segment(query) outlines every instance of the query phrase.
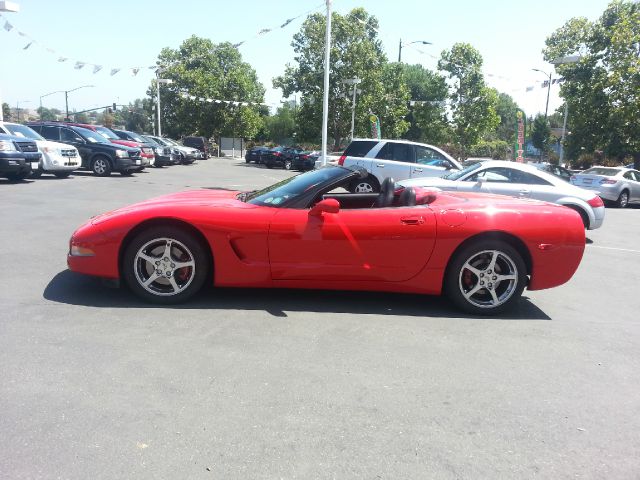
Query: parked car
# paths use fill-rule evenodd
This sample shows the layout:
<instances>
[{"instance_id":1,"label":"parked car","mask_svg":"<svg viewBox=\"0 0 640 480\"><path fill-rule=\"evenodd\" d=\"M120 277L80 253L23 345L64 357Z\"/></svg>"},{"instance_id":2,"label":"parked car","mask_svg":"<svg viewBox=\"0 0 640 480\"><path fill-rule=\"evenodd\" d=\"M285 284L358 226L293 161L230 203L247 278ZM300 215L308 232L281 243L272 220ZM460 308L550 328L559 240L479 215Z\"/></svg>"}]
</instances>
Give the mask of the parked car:
<instances>
[{"instance_id":1,"label":"parked car","mask_svg":"<svg viewBox=\"0 0 640 480\"><path fill-rule=\"evenodd\" d=\"M351 166L363 168L370 174L367 178L358 180L348 188L353 192L365 193L379 191L382 181L387 177L392 177L397 180L401 180L418 177L432 176L439 177L450 171L462 169L462 165L441 149L430 145L401 140L354 139L338 160L338 164L347 167Z\"/></svg>"},{"instance_id":2,"label":"parked car","mask_svg":"<svg viewBox=\"0 0 640 480\"><path fill-rule=\"evenodd\" d=\"M525 287L531 290L550 288L567 282L578 268L585 248L585 234L580 217L575 211L545 202L526 202L508 197L434 191L420 188L406 188L400 194L390 179L383 180L380 193L337 193L367 173L357 169L327 167L292 177L257 192L202 190L171 194L92 218L72 234L67 261L71 271L124 282L133 292L145 300L163 305L184 302L198 292L208 280L218 287L272 287L388 291L437 295L443 292L460 308L473 314L494 315L516 305ZM215 275L211 275L215 259Z\"/></svg>"},{"instance_id":3,"label":"parked car","mask_svg":"<svg viewBox=\"0 0 640 480\"><path fill-rule=\"evenodd\" d=\"M597 193L602 199L619 208L624 208L633 203L640 203L640 171L624 167L610 167L596 166L582 172L571 177L571 183L584 189L588 189Z\"/></svg>"},{"instance_id":4,"label":"parked car","mask_svg":"<svg viewBox=\"0 0 640 480\"><path fill-rule=\"evenodd\" d=\"M574 186L553 175L526 164L506 161L490 161L471 165L463 170L453 172L442 178L416 178L405 180L399 183L406 187L434 187L448 191L488 193L512 196L520 198L541 200L565 206L575 210L580 214L585 228L592 230L600 227L604 221L605 209L602 201L595 193Z\"/></svg>"},{"instance_id":5,"label":"parked car","mask_svg":"<svg viewBox=\"0 0 640 480\"><path fill-rule=\"evenodd\" d=\"M484 157L470 157L465 160L461 162L461 166L464 168L474 164L493 160L492 158Z\"/></svg>"},{"instance_id":6,"label":"parked car","mask_svg":"<svg viewBox=\"0 0 640 480\"><path fill-rule=\"evenodd\" d=\"M264 163L262 159L264 154L271 148L267 146L258 146L250 149L246 151L245 155L245 159L246 163L255 162L253 163L259 164Z\"/></svg>"},{"instance_id":7,"label":"parked car","mask_svg":"<svg viewBox=\"0 0 640 480\"><path fill-rule=\"evenodd\" d=\"M130 140L122 139L110 129L104 126L69 122L61 122L67 125L75 126L91 130L101 135L113 143L129 147L138 149L142 158L146 160L145 165L152 165L155 159L154 153L151 147L142 143Z\"/></svg>"},{"instance_id":8,"label":"parked car","mask_svg":"<svg viewBox=\"0 0 640 480\"><path fill-rule=\"evenodd\" d=\"M124 177L143 170L149 163L148 159L142 157L139 149L113 143L103 136L92 130L56 122L30 122L29 126L46 139L73 145L79 152L82 162L82 167L91 170L96 176L109 176L113 171L117 171Z\"/></svg>"},{"instance_id":9,"label":"parked car","mask_svg":"<svg viewBox=\"0 0 640 480\"><path fill-rule=\"evenodd\" d=\"M42 158L35 141L12 135L0 134L0 176L8 179L11 181L18 181L26 179L31 173L32 169L37 169Z\"/></svg>"},{"instance_id":10,"label":"parked car","mask_svg":"<svg viewBox=\"0 0 640 480\"><path fill-rule=\"evenodd\" d=\"M570 179L573 174L570 170L564 167L557 165L545 162L535 163L529 163L529 164L543 171L547 172L560 178L566 181L566 182L570 182Z\"/></svg>"},{"instance_id":11,"label":"parked car","mask_svg":"<svg viewBox=\"0 0 640 480\"><path fill-rule=\"evenodd\" d=\"M25 125L7 122L0 122L0 133L8 134L35 141L41 154L41 159L38 166L32 169L31 176L38 177L45 173L49 173L54 175L59 178L66 178L75 170L81 167L81 160L77 149L73 146L48 140L44 138L32 129Z\"/></svg>"},{"instance_id":12,"label":"parked car","mask_svg":"<svg viewBox=\"0 0 640 480\"><path fill-rule=\"evenodd\" d=\"M286 152L286 147L279 146L269 149L262 154L262 162L265 166L265 167L270 169L279 166L285 168L285 163L288 158L289 166L290 168L291 162Z\"/></svg>"},{"instance_id":13,"label":"parked car","mask_svg":"<svg viewBox=\"0 0 640 480\"><path fill-rule=\"evenodd\" d=\"M314 169L315 163L320 153L316 151L301 151L293 155L291 167L292 170L306 171Z\"/></svg>"},{"instance_id":14,"label":"parked car","mask_svg":"<svg viewBox=\"0 0 640 480\"><path fill-rule=\"evenodd\" d=\"M155 156L155 160L154 167L160 168L163 166L175 165L180 163L180 155L172 149L172 147L163 144L149 136L141 135L141 138L153 147Z\"/></svg>"},{"instance_id":15,"label":"parked car","mask_svg":"<svg viewBox=\"0 0 640 480\"><path fill-rule=\"evenodd\" d=\"M205 137L199 136L187 136L182 139L182 143L184 146L193 148L197 149L203 154L202 159L208 159L211 155L211 151L209 141Z\"/></svg>"},{"instance_id":16,"label":"parked car","mask_svg":"<svg viewBox=\"0 0 640 480\"><path fill-rule=\"evenodd\" d=\"M203 157L200 151L194 148L184 146L180 144L176 141L172 139L166 137L162 137L162 140L172 146L177 152L180 158L181 163L185 165L194 163L197 159Z\"/></svg>"}]
</instances>

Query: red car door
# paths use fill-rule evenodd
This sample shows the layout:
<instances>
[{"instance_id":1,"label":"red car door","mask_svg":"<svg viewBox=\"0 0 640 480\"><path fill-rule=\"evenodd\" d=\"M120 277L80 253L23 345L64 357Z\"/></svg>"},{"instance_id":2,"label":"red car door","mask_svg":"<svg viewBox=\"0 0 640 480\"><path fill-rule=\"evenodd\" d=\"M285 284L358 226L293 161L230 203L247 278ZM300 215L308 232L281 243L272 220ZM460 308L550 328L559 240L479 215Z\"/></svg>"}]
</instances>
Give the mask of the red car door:
<instances>
[{"instance_id":1,"label":"red car door","mask_svg":"<svg viewBox=\"0 0 640 480\"><path fill-rule=\"evenodd\" d=\"M325 213L321 216L309 216L309 210L299 209L280 209L272 219L268 240L272 280L333 280L402 281L412 278L426 265L434 246L436 233L435 216L427 206L373 209L344 209L336 213Z\"/></svg>"}]
</instances>

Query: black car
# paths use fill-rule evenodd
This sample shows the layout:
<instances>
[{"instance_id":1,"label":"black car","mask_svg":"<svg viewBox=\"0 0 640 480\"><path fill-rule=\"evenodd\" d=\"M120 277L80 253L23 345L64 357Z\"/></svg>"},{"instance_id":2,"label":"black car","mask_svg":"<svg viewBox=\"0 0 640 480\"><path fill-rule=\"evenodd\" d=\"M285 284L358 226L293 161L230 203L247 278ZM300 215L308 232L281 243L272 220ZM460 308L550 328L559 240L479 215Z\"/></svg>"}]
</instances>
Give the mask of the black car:
<instances>
[{"instance_id":1,"label":"black car","mask_svg":"<svg viewBox=\"0 0 640 480\"><path fill-rule=\"evenodd\" d=\"M113 170L124 176L143 170L149 162L141 157L141 151L138 149L112 143L106 138L94 131L79 127L52 122L31 122L27 125L47 139L73 145L78 149L82 160L82 167L91 170L96 176L109 176Z\"/></svg>"},{"instance_id":2,"label":"black car","mask_svg":"<svg viewBox=\"0 0 640 480\"><path fill-rule=\"evenodd\" d=\"M247 151L245 155L245 159L246 163L255 162L253 163L259 164L263 163L263 157L266 153L271 148L267 146L258 146L252 148Z\"/></svg>"},{"instance_id":3,"label":"black car","mask_svg":"<svg viewBox=\"0 0 640 480\"><path fill-rule=\"evenodd\" d=\"M570 183L570 179L573 174L573 172L565 168L558 165L547 163L529 163L532 165L541 170L549 173Z\"/></svg>"},{"instance_id":4,"label":"black car","mask_svg":"<svg viewBox=\"0 0 640 480\"><path fill-rule=\"evenodd\" d=\"M182 144L188 147L195 148L201 151L204 155L203 159L209 158L211 150L209 142L205 137L197 136L187 136L182 139Z\"/></svg>"},{"instance_id":5,"label":"black car","mask_svg":"<svg viewBox=\"0 0 640 480\"><path fill-rule=\"evenodd\" d=\"M301 151L295 154L294 154L291 165L291 169L296 170L302 171L313 170L315 167L315 162L318 158L319 154L314 151Z\"/></svg>"},{"instance_id":6,"label":"black car","mask_svg":"<svg viewBox=\"0 0 640 480\"><path fill-rule=\"evenodd\" d=\"M32 168L37 170L41 157L37 145L34 141L25 138L10 135L0 134L0 177L5 177L12 181L16 181L23 180L31 174Z\"/></svg>"},{"instance_id":7,"label":"black car","mask_svg":"<svg viewBox=\"0 0 640 480\"><path fill-rule=\"evenodd\" d=\"M154 166L159 168L163 166L176 165L180 163L180 158L179 154L175 153L171 147L162 143L147 135L140 135L140 137L153 147L155 158Z\"/></svg>"}]
</instances>

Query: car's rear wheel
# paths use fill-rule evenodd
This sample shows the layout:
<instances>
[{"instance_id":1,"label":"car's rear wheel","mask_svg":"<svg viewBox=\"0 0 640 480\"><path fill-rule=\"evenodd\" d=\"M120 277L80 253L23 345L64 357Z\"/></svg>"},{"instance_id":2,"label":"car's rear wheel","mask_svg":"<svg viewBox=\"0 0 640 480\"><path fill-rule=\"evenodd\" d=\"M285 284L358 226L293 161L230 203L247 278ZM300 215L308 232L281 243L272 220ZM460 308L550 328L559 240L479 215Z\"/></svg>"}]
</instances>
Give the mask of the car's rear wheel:
<instances>
[{"instance_id":1,"label":"car's rear wheel","mask_svg":"<svg viewBox=\"0 0 640 480\"><path fill-rule=\"evenodd\" d=\"M187 231L180 228L166 226L150 228L137 235L127 247L123 259L122 271L125 281L134 293L144 299L155 303L170 304L183 302L195 295L202 287L207 277L210 267L209 256L203 243Z\"/></svg>"},{"instance_id":2,"label":"car's rear wheel","mask_svg":"<svg viewBox=\"0 0 640 480\"><path fill-rule=\"evenodd\" d=\"M379 183L375 177L369 175L366 179L359 179L351 183L349 190L353 193L375 193L379 192L380 188Z\"/></svg>"},{"instance_id":3,"label":"car's rear wheel","mask_svg":"<svg viewBox=\"0 0 640 480\"><path fill-rule=\"evenodd\" d=\"M615 203L616 208L626 208L628 205L629 199L629 195L628 191L624 190L620 194L618 198Z\"/></svg>"},{"instance_id":4,"label":"car's rear wheel","mask_svg":"<svg viewBox=\"0 0 640 480\"><path fill-rule=\"evenodd\" d=\"M504 241L487 239L473 242L455 254L448 265L445 281L445 291L449 298L461 309L471 314L490 315L499 313L510 308L518 301L527 282L526 267L521 255L517 250Z\"/></svg>"},{"instance_id":5,"label":"car's rear wheel","mask_svg":"<svg viewBox=\"0 0 640 480\"><path fill-rule=\"evenodd\" d=\"M101 156L96 156L93 160L91 164L91 169L94 174L98 176L109 176L112 170L111 165L108 158Z\"/></svg>"}]
</instances>

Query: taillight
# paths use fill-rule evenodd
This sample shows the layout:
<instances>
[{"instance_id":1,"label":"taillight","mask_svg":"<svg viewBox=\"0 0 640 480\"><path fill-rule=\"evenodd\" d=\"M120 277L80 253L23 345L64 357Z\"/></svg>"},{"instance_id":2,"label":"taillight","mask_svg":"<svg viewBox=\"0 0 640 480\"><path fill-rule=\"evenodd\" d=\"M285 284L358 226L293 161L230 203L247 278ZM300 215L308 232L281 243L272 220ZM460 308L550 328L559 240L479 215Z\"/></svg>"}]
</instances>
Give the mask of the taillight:
<instances>
[{"instance_id":1,"label":"taillight","mask_svg":"<svg viewBox=\"0 0 640 480\"><path fill-rule=\"evenodd\" d=\"M338 161L338 165L343 166L344 164L345 158L346 160L346 155L342 155L339 159Z\"/></svg>"},{"instance_id":2,"label":"taillight","mask_svg":"<svg viewBox=\"0 0 640 480\"><path fill-rule=\"evenodd\" d=\"M599 196L596 196L587 202L590 206L594 208L603 207L604 205L603 201L602 200Z\"/></svg>"},{"instance_id":3,"label":"taillight","mask_svg":"<svg viewBox=\"0 0 640 480\"><path fill-rule=\"evenodd\" d=\"M307 155L303 155L300 157L304 160L306 160L310 157Z\"/></svg>"},{"instance_id":4,"label":"taillight","mask_svg":"<svg viewBox=\"0 0 640 480\"><path fill-rule=\"evenodd\" d=\"M274 156L277 157L281 156L281 153L279 152L274 152Z\"/></svg>"},{"instance_id":5,"label":"taillight","mask_svg":"<svg viewBox=\"0 0 640 480\"><path fill-rule=\"evenodd\" d=\"M600 181L600 185L609 184L613 184L617 183L617 180L609 179L604 179Z\"/></svg>"}]
</instances>

